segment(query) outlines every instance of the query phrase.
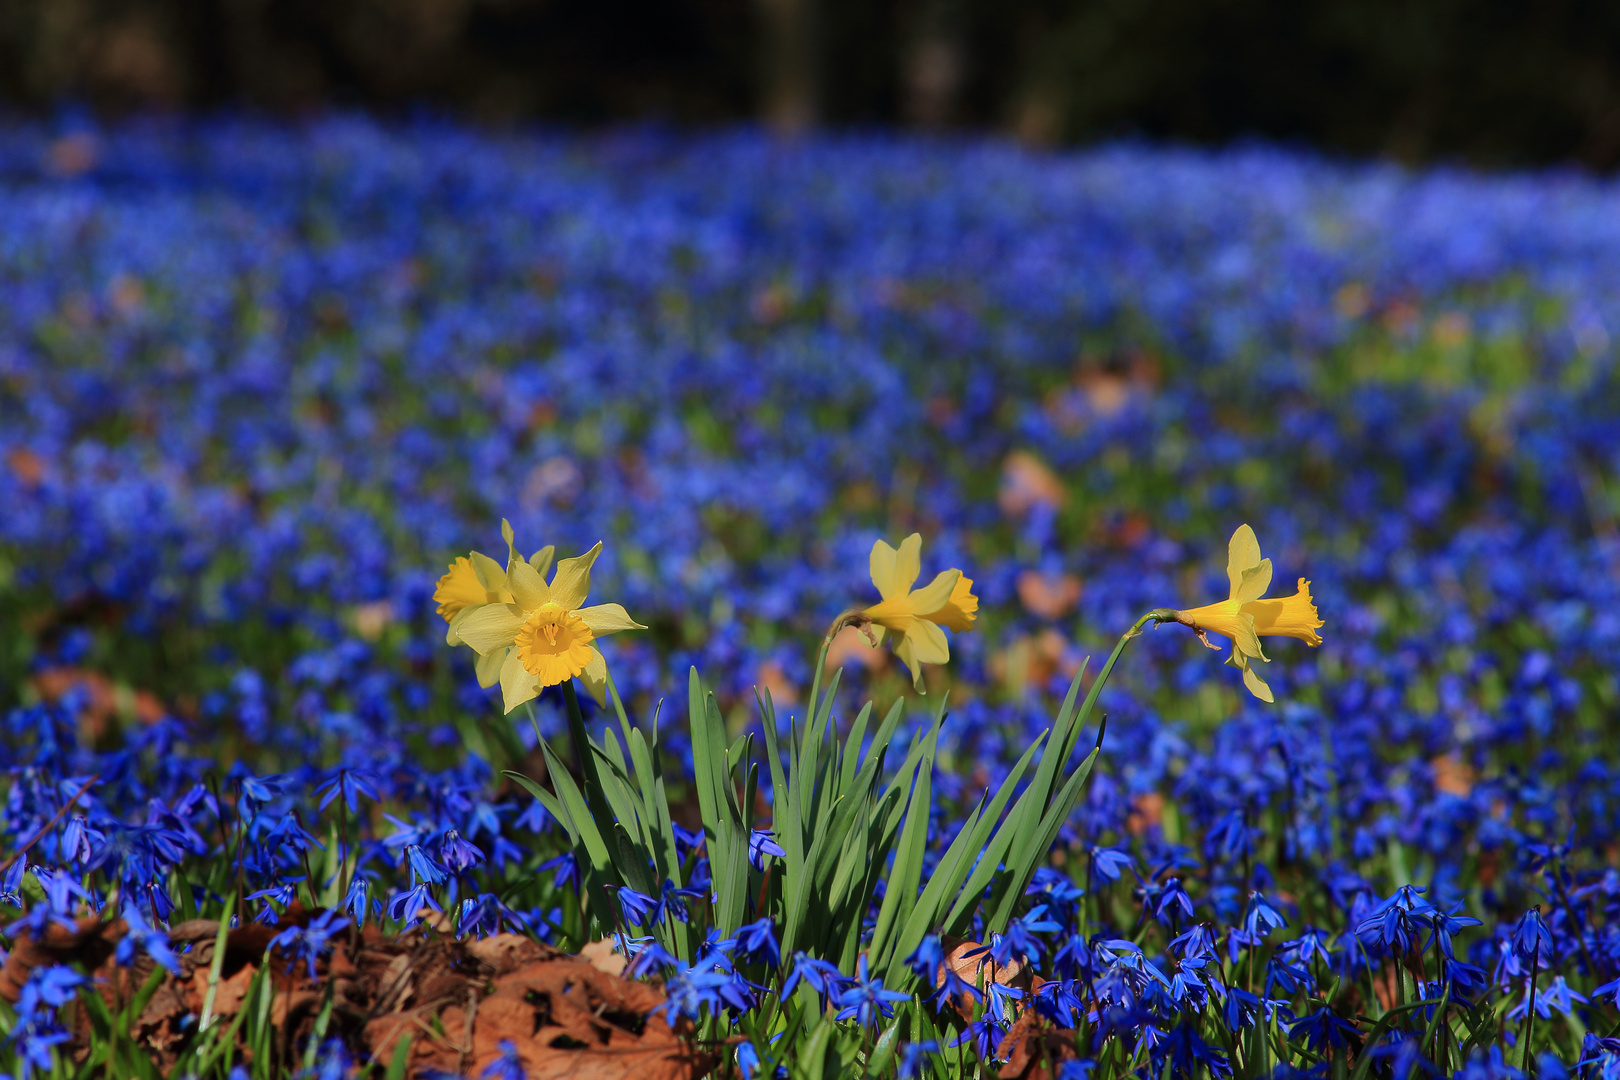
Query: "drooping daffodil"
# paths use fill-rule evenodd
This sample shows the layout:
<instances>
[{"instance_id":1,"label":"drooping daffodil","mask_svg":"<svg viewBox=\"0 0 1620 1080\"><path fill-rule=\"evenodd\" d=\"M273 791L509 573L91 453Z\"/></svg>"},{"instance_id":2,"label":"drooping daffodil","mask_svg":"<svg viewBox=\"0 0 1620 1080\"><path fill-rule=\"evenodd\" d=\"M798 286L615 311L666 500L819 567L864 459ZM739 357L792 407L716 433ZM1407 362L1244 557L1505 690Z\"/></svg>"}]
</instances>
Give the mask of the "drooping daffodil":
<instances>
[{"instance_id":1,"label":"drooping daffodil","mask_svg":"<svg viewBox=\"0 0 1620 1080\"><path fill-rule=\"evenodd\" d=\"M448 622L446 641L451 646L463 644L458 631L459 623L468 611L485 604L509 604L513 602L505 568L482 552L472 551L466 556L456 558L438 581L433 597L439 615ZM495 652L480 656L475 665L479 685L486 688L495 685L505 656L504 652ZM543 578L554 558L554 546L547 545L531 555L527 561ZM508 520L502 519L501 530L509 550L509 563L517 557L513 530Z\"/></svg>"},{"instance_id":2,"label":"drooping daffodil","mask_svg":"<svg viewBox=\"0 0 1620 1080\"><path fill-rule=\"evenodd\" d=\"M874 645L880 644L886 631L894 636L893 650L912 674L915 688L923 693L922 664L945 664L949 658L949 646L941 627L960 633L971 630L978 608L978 599L971 591L972 583L958 568L941 571L926 587L912 589L921 572L920 554L921 536L915 533L904 539L897 550L881 540L874 542L869 561L870 575L883 600L857 613L871 624L865 630Z\"/></svg>"},{"instance_id":3,"label":"drooping daffodil","mask_svg":"<svg viewBox=\"0 0 1620 1080\"><path fill-rule=\"evenodd\" d=\"M598 702L605 704L607 679L606 663L593 641L621 630L644 629L618 603L582 607L589 590L591 569L602 548L600 541L582 556L559 561L549 585L539 570L511 549L505 577L512 601L493 601L470 607L458 615L453 624L459 639L484 657L502 656L498 673L506 713L538 695L542 689L579 677Z\"/></svg>"},{"instance_id":4,"label":"drooping daffodil","mask_svg":"<svg viewBox=\"0 0 1620 1080\"><path fill-rule=\"evenodd\" d=\"M1298 638L1314 648L1323 641L1316 629L1324 625L1311 598L1308 580L1299 577L1295 594L1284 597L1262 597L1273 577L1271 560L1262 558L1257 538L1251 527L1244 523L1231 535L1227 571L1230 588L1229 599L1193 609L1175 612L1176 621L1193 629L1207 647L1219 649L1207 636L1211 631L1233 640L1233 652L1225 663L1242 671L1245 685L1255 697L1268 702L1274 701L1272 691L1251 667L1254 660L1269 662L1258 639L1263 636L1284 636Z\"/></svg>"}]
</instances>

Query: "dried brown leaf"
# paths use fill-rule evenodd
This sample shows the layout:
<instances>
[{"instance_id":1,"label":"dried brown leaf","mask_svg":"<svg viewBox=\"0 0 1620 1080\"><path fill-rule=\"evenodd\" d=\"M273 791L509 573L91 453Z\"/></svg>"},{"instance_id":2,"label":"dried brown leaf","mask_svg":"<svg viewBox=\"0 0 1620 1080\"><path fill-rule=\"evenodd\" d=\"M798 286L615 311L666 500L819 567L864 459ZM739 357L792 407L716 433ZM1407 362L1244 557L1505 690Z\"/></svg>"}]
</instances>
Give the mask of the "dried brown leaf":
<instances>
[{"instance_id":1,"label":"dried brown leaf","mask_svg":"<svg viewBox=\"0 0 1620 1080\"><path fill-rule=\"evenodd\" d=\"M1078 1058L1073 1030L1056 1028L1027 1008L1021 1013L997 1049L997 1056L1004 1061L997 1075L1002 1080L1052 1080L1060 1063Z\"/></svg>"},{"instance_id":2,"label":"dried brown leaf","mask_svg":"<svg viewBox=\"0 0 1620 1080\"><path fill-rule=\"evenodd\" d=\"M948 937L944 943L947 947L946 963L961 979L973 986L987 986L993 982L1021 986L1027 983L1022 964L1014 961L1006 965L997 965L987 951L970 957L966 955L984 947L981 943ZM974 999L964 992L950 1003L962 1018L971 1021L974 1009ZM942 970L937 979L936 986L944 985L945 977Z\"/></svg>"}]
</instances>

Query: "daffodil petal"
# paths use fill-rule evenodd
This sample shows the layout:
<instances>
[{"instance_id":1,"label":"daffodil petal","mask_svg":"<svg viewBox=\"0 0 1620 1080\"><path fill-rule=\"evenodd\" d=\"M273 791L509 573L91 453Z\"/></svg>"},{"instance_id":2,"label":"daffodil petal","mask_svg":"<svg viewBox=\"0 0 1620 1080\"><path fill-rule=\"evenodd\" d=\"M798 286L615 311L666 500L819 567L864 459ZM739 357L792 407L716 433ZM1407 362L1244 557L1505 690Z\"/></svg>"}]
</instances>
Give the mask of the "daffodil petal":
<instances>
[{"instance_id":1,"label":"daffodil petal","mask_svg":"<svg viewBox=\"0 0 1620 1080\"><path fill-rule=\"evenodd\" d=\"M910 591L920 574L920 559L921 537L919 533L913 533L902 541L897 551L892 580L896 593Z\"/></svg>"},{"instance_id":2,"label":"daffodil petal","mask_svg":"<svg viewBox=\"0 0 1620 1080\"><path fill-rule=\"evenodd\" d=\"M901 660L913 677L914 688L920 693L927 693L923 682L921 662L914 657L914 644L909 634L897 633L893 647L895 655Z\"/></svg>"},{"instance_id":3,"label":"daffodil petal","mask_svg":"<svg viewBox=\"0 0 1620 1080\"><path fill-rule=\"evenodd\" d=\"M462 609L449 619L446 635L446 644L452 646L461 645L462 641L459 635L459 627L467 615L481 605L474 605Z\"/></svg>"},{"instance_id":4,"label":"daffodil petal","mask_svg":"<svg viewBox=\"0 0 1620 1080\"><path fill-rule=\"evenodd\" d=\"M558 562L550 588L550 599L569 611L578 608L589 593L591 568L602 549L600 540L585 554Z\"/></svg>"},{"instance_id":5,"label":"daffodil petal","mask_svg":"<svg viewBox=\"0 0 1620 1080\"><path fill-rule=\"evenodd\" d=\"M580 679L599 705L605 708L607 704L606 692L607 682L607 671L604 659L600 651L591 647L592 656L580 675Z\"/></svg>"},{"instance_id":6,"label":"daffodil petal","mask_svg":"<svg viewBox=\"0 0 1620 1080\"><path fill-rule=\"evenodd\" d=\"M539 573L525 561L519 560L509 564L507 575L514 601L525 611L532 611L555 598L553 593Z\"/></svg>"},{"instance_id":7,"label":"daffodil petal","mask_svg":"<svg viewBox=\"0 0 1620 1080\"><path fill-rule=\"evenodd\" d=\"M894 574L897 551L880 538L875 541L869 557L869 569L871 580L885 602L894 598L897 591L894 586Z\"/></svg>"},{"instance_id":8,"label":"daffodil petal","mask_svg":"<svg viewBox=\"0 0 1620 1080\"><path fill-rule=\"evenodd\" d=\"M475 670L479 686L485 688L493 686L499 681L501 672L508 655L507 651L495 650L487 654L479 655L475 664Z\"/></svg>"},{"instance_id":9,"label":"daffodil petal","mask_svg":"<svg viewBox=\"0 0 1620 1080\"><path fill-rule=\"evenodd\" d=\"M926 586L911 593L910 599L914 612L924 620L938 614L949 604L956 585L961 576L960 569L950 569L941 572Z\"/></svg>"},{"instance_id":10,"label":"daffodil petal","mask_svg":"<svg viewBox=\"0 0 1620 1080\"><path fill-rule=\"evenodd\" d=\"M919 619L906 635L914 660L920 663L942 665L949 661L949 646L943 631L933 623Z\"/></svg>"},{"instance_id":11,"label":"daffodil petal","mask_svg":"<svg viewBox=\"0 0 1620 1080\"><path fill-rule=\"evenodd\" d=\"M1235 530L1229 542L1229 554L1227 570L1231 591L1230 596L1236 598L1243 581L1243 572L1261 563L1261 552L1256 535L1249 525L1243 524Z\"/></svg>"},{"instance_id":12,"label":"daffodil petal","mask_svg":"<svg viewBox=\"0 0 1620 1080\"><path fill-rule=\"evenodd\" d=\"M1264 653L1255 630L1253 616L1241 612L1233 623L1231 636L1236 648L1247 656L1264 660L1268 660Z\"/></svg>"},{"instance_id":13,"label":"daffodil petal","mask_svg":"<svg viewBox=\"0 0 1620 1080\"><path fill-rule=\"evenodd\" d=\"M884 626L903 634L909 627L910 623L915 617L915 607L911 599L911 594L902 594L865 609L862 613L876 624Z\"/></svg>"},{"instance_id":14,"label":"daffodil petal","mask_svg":"<svg viewBox=\"0 0 1620 1080\"><path fill-rule=\"evenodd\" d=\"M1274 702L1274 696L1268 685L1253 671L1252 667L1245 665L1243 669L1243 680L1246 687L1256 698L1269 703Z\"/></svg>"},{"instance_id":15,"label":"daffodil petal","mask_svg":"<svg viewBox=\"0 0 1620 1080\"><path fill-rule=\"evenodd\" d=\"M577 609L575 613L591 630L593 634L598 637L618 632L622 630L646 629L646 627L634 621L621 604L610 603Z\"/></svg>"},{"instance_id":16,"label":"daffodil petal","mask_svg":"<svg viewBox=\"0 0 1620 1080\"><path fill-rule=\"evenodd\" d=\"M554 558L555 549L554 545L547 545L530 556L528 562L543 578L549 571Z\"/></svg>"},{"instance_id":17,"label":"daffodil petal","mask_svg":"<svg viewBox=\"0 0 1620 1080\"><path fill-rule=\"evenodd\" d=\"M1265 559L1242 572L1241 580L1231 599L1245 603L1260 598L1270 585L1273 573L1271 560Z\"/></svg>"},{"instance_id":18,"label":"daffodil petal","mask_svg":"<svg viewBox=\"0 0 1620 1080\"><path fill-rule=\"evenodd\" d=\"M507 576L504 568L496 561L480 552L474 551L469 553L469 558L480 582L487 591L500 593L508 591Z\"/></svg>"},{"instance_id":19,"label":"daffodil petal","mask_svg":"<svg viewBox=\"0 0 1620 1080\"><path fill-rule=\"evenodd\" d=\"M498 604L485 604L466 609L460 616L456 631L461 641L483 655L512 645L526 617L516 605Z\"/></svg>"},{"instance_id":20,"label":"daffodil petal","mask_svg":"<svg viewBox=\"0 0 1620 1080\"><path fill-rule=\"evenodd\" d=\"M526 670L520 660L516 649L511 649L500 669L500 681L503 695L504 711L509 713L525 702L533 699L540 691L539 681L533 674Z\"/></svg>"}]
</instances>

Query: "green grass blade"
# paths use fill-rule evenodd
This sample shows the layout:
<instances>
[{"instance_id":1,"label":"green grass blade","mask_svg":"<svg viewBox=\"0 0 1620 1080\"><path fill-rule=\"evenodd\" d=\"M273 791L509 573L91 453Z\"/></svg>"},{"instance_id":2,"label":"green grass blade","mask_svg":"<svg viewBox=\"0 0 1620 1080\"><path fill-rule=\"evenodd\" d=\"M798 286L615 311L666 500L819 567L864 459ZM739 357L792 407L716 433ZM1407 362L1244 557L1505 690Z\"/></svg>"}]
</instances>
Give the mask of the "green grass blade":
<instances>
[{"instance_id":1,"label":"green grass blade","mask_svg":"<svg viewBox=\"0 0 1620 1080\"><path fill-rule=\"evenodd\" d=\"M909 971L904 966L904 960L930 931L948 921L941 916L944 905L950 902L955 908L966 894L960 892L987 840L1044 738L1043 733L1025 752L1006 776L987 806L982 798L980 808L963 823L946 854L940 861L895 950L889 966L890 984L896 986ZM983 883L977 887L982 893Z\"/></svg>"},{"instance_id":2,"label":"green grass blade","mask_svg":"<svg viewBox=\"0 0 1620 1080\"><path fill-rule=\"evenodd\" d=\"M916 902L931 806L931 780L940 719L936 719L918 764L895 860L871 941L870 952L880 972L886 965L886 947L897 923L903 926Z\"/></svg>"},{"instance_id":3,"label":"green grass blade","mask_svg":"<svg viewBox=\"0 0 1620 1080\"><path fill-rule=\"evenodd\" d=\"M1038 828L1015 843L1009 865L1010 874L999 886L993 914L986 924L987 930L994 933L1004 932L1020 899L1032 878L1038 862L1046 856L1063 823L1073 811L1101 749L1101 737L1099 733L1099 743L1077 768L1044 815Z\"/></svg>"},{"instance_id":4,"label":"green grass blade","mask_svg":"<svg viewBox=\"0 0 1620 1080\"><path fill-rule=\"evenodd\" d=\"M385 1080L405 1080L406 1070L409 1062L411 1046L413 1039L412 1033L406 1033L400 1037L395 1046L394 1052L388 1065L385 1075Z\"/></svg>"},{"instance_id":5,"label":"green grass blade","mask_svg":"<svg viewBox=\"0 0 1620 1080\"><path fill-rule=\"evenodd\" d=\"M559 800L535 781L523 774L506 769L502 774L521 786L537 799L552 817L559 821L568 833L572 844L577 846L580 842L579 831L567 809Z\"/></svg>"},{"instance_id":6,"label":"green grass blade","mask_svg":"<svg viewBox=\"0 0 1620 1080\"><path fill-rule=\"evenodd\" d=\"M859 712L843 745L844 749L838 789L835 794L846 794L854 783L861 756L862 746L872 711L872 704L869 700Z\"/></svg>"}]
</instances>

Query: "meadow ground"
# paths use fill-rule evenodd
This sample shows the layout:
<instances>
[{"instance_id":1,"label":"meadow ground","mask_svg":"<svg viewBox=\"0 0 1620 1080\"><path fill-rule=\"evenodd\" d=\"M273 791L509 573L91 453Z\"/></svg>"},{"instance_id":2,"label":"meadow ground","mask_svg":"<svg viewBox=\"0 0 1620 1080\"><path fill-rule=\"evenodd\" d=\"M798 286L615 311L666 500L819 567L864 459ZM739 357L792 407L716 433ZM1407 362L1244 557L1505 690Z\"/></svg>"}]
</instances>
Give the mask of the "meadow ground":
<instances>
[{"instance_id":1,"label":"meadow ground","mask_svg":"<svg viewBox=\"0 0 1620 1080\"><path fill-rule=\"evenodd\" d=\"M385 1077L1052 1076L1620 1076L1617 665L1620 655L1620 185L1567 173L1497 176L1340 163L1258 147L1217 153L1131 146L1039 155L999 143L630 131L570 137L331 117L294 128L230 119L68 131L17 123L0 132L0 743L6 770L1 1069L13 1076Z\"/></svg>"}]
</instances>

